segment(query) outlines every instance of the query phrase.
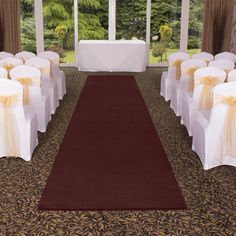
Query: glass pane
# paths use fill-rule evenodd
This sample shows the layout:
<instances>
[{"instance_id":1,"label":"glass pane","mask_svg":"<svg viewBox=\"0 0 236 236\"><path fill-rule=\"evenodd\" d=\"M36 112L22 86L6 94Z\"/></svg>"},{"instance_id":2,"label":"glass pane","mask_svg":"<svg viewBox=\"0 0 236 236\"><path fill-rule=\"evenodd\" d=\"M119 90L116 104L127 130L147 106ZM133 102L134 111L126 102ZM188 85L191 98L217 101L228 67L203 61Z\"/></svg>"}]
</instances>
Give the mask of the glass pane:
<instances>
[{"instance_id":1,"label":"glass pane","mask_svg":"<svg viewBox=\"0 0 236 236\"><path fill-rule=\"evenodd\" d=\"M201 41L203 25L204 5L204 0L190 0L190 7L189 22L188 41L188 53L193 54L197 53L201 51Z\"/></svg>"},{"instance_id":2,"label":"glass pane","mask_svg":"<svg viewBox=\"0 0 236 236\"><path fill-rule=\"evenodd\" d=\"M108 39L108 0L94 0L92 1L79 1L78 24L78 31L79 39L86 40L97 40Z\"/></svg>"},{"instance_id":3,"label":"glass pane","mask_svg":"<svg viewBox=\"0 0 236 236\"><path fill-rule=\"evenodd\" d=\"M116 3L116 39L128 39L126 40L134 39L138 39L145 40L146 38L146 0L117 0Z\"/></svg>"},{"instance_id":4,"label":"glass pane","mask_svg":"<svg viewBox=\"0 0 236 236\"><path fill-rule=\"evenodd\" d=\"M21 37L21 50L29 51L32 52L36 53L36 34L35 27L34 8L34 0L22 0L20 1L21 5L21 15L20 19Z\"/></svg>"},{"instance_id":5,"label":"glass pane","mask_svg":"<svg viewBox=\"0 0 236 236\"><path fill-rule=\"evenodd\" d=\"M60 63L75 63L74 52L74 9L73 11L74 1L72 0L61 1L49 0L43 0L43 5L44 27L44 44L45 50L49 50L57 52L60 56Z\"/></svg>"},{"instance_id":6,"label":"glass pane","mask_svg":"<svg viewBox=\"0 0 236 236\"><path fill-rule=\"evenodd\" d=\"M166 62L169 55L174 52L179 51L180 42L181 12L181 8L182 0L153 0L151 7L151 34L150 45L149 64L154 64Z\"/></svg>"}]
</instances>

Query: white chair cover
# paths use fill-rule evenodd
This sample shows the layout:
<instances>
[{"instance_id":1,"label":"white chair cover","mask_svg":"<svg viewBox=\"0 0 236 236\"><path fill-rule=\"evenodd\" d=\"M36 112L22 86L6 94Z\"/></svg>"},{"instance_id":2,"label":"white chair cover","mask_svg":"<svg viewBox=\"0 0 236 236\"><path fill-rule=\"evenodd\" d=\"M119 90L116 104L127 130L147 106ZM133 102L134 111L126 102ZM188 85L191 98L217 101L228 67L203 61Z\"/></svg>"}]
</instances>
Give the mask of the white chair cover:
<instances>
[{"instance_id":1,"label":"white chair cover","mask_svg":"<svg viewBox=\"0 0 236 236\"><path fill-rule=\"evenodd\" d=\"M42 74L42 82L43 80L42 89L49 92L50 100L51 114L54 114L56 110L56 109L59 105L58 91L56 79L55 81L54 79L50 72L51 71L50 64L49 60L44 59L39 57L34 57L29 59L24 63L27 65L33 66L34 67L40 69L40 70Z\"/></svg>"},{"instance_id":2,"label":"white chair cover","mask_svg":"<svg viewBox=\"0 0 236 236\"><path fill-rule=\"evenodd\" d=\"M15 53L15 58L16 58L20 59L24 62L29 59L33 57L36 57L36 54L31 52L25 51L21 51L23 52L20 52L16 54Z\"/></svg>"},{"instance_id":3,"label":"white chair cover","mask_svg":"<svg viewBox=\"0 0 236 236\"><path fill-rule=\"evenodd\" d=\"M232 70L234 69L235 65L231 60L227 59L216 59L218 60L211 61L209 64L209 66L213 66L223 70L227 73L228 73Z\"/></svg>"},{"instance_id":4,"label":"white chair cover","mask_svg":"<svg viewBox=\"0 0 236 236\"><path fill-rule=\"evenodd\" d=\"M1 51L0 54L0 59L3 59L9 57L14 57L14 55L10 53L3 51Z\"/></svg>"},{"instance_id":5,"label":"white chair cover","mask_svg":"<svg viewBox=\"0 0 236 236\"><path fill-rule=\"evenodd\" d=\"M29 109L36 110L38 119L38 130L41 132L45 132L48 124L51 119L50 106L50 99L47 93L43 93L43 92L40 86L41 84L41 73L39 69L29 66L25 65L21 65L16 67L10 71L10 77L14 80L16 80L22 84L24 88L24 101L25 107L29 107L26 109Z\"/></svg>"},{"instance_id":6,"label":"white chair cover","mask_svg":"<svg viewBox=\"0 0 236 236\"><path fill-rule=\"evenodd\" d=\"M0 67L0 78L8 78L8 72L4 67Z\"/></svg>"},{"instance_id":7,"label":"white chair cover","mask_svg":"<svg viewBox=\"0 0 236 236\"><path fill-rule=\"evenodd\" d=\"M194 73L197 69L206 67L207 65L206 61L205 60L195 59L191 59L184 61L181 65L181 73L180 86L179 90L175 90L179 93L175 94L177 95L177 110L181 117L181 123L185 124L184 123L182 119L182 110L186 109L185 108L184 97L186 96L191 97L193 92L194 86Z\"/></svg>"},{"instance_id":8,"label":"white chair cover","mask_svg":"<svg viewBox=\"0 0 236 236\"><path fill-rule=\"evenodd\" d=\"M32 111L24 109L22 101L23 99L23 89L22 85L17 82L11 80L5 79L0 80L0 157L9 156L14 156L23 158L26 161L30 161L33 152L38 143L37 132L37 126L38 126L36 113Z\"/></svg>"},{"instance_id":9,"label":"white chair cover","mask_svg":"<svg viewBox=\"0 0 236 236\"><path fill-rule=\"evenodd\" d=\"M5 58L0 60L0 66L5 68L8 72L13 68L16 66L21 65L23 64L22 60L12 57L7 57Z\"/></svg>"},{"instance_id":10,"label":"white chair cover","mask_svg":"<svg viewBox=\"0 0 236 236\"><path fill-rule=\"evenodd\" d=\"M222 52L217 54L216 53L215 58L216 60L221 59L226 59L230 60L234 63L236 63L236 55L230 52Z\"/></svg>"},{"instance_id":11,"label":"white chair cover","mask_svg":"<svg viewBox=\"0 0 236 236\"><path fill-rule=\"evenodd\" d=\"M236 69L233 70L228 73L228 77L227 80L228 82L232 82L236 81Z\"/></svg>"},{"instance_id":12,"label":"white chair cover","mask_svg":"<svg viewBox=\"0 0 236 236\"><path fill-rule=\"evenodd\" d=\"M58 54L54 52L50 51L46 51L39 54L38 55L38 56L46 59L50 61L51 62L51 66L52 74L53 78L57 81L58 89L58 93L59 99L63 99L63 97L66 93L66 82L64 73L61 69L60 71L59 64L60 58Z\"/></svg>"},{"instance_id":13,"label":"white chair cover","mask_svg":"<svg viewBox=\"0 0 236 236\"><path fill-rule=\"evenodd\" d=\"M201 53L194 54L192 57L192 59L196 59L203 60L208 64L209 62L214 60L214 56L212 54L205 52L199 52Z\"/></svg>"},{"instance_id":14,"label":"white chair cover","mask_svg":"<svg viewBox=\"0 0 236 236\"><path fill-rule=\"evenodd\" d=\"M196 70L194 74L194 87L193 94L189 93L185 93L182 106L183 107L182 112L182 117L183 123L186 127L188 131L189 135L192 135L192 126L197 114L200 110L204 110L204 115L208 115L212 105L212 88L218 84L224 82L226 77L226 72L222 70L215 67L207 67Z\"/></svg>"},{"instance_id":15,"label":"white chair cover","mask_svg":"<svg viewBox=\"0 0 236 236\"><path fill-rule=\"evenodd\" d=\"M164 97L166 101L170 100L171 98L172 89L175 89L177 85L178 87L179 81L177 80L179 80L181 72L180 66L182 61L189 59L189 55L183 52L176 52L178 53L174 53L169 56L168 61L169 64L167 76L166 77L166 73L164 74L163 75L161 79L161 90L160 94Z\"/></svg>"},{"instance_id":16,"label":"white chair cover","mask_svg":"<svg viewBox=\"0 0 236 236\"><path fill-rule=\"evenodd\" d=\"M198 155L202 163L205 170L221 165L229 165L236 166L236 81L231 83L227 83L221 84L217 86L213 89L213 102L214 104L210 114L209 120L206 120L202 114L199 114L196 119L193 126L193 149Z\"/></svg>"}]
</instances>

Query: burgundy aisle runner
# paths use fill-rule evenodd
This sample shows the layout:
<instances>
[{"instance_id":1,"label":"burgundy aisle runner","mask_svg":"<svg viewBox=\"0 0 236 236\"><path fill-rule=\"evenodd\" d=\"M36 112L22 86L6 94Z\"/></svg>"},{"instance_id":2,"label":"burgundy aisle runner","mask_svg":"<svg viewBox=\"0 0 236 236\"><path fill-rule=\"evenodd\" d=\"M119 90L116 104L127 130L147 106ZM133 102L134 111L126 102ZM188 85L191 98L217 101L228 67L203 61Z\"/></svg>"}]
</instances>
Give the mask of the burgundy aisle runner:
<instances>
[{"instance_id":1,"label":"burgundy aisle runner","mask_svg":"<svg viewBox=\"0 0 236 236\"><path fill-rule=\"evenodd\" d=\"M39 204L39 209L52 210L132 210L163 209L186 209L185 203L173 173L142 97L133 76L89 76L87 80L60 149Z\"/></svg>"}]
</instances>

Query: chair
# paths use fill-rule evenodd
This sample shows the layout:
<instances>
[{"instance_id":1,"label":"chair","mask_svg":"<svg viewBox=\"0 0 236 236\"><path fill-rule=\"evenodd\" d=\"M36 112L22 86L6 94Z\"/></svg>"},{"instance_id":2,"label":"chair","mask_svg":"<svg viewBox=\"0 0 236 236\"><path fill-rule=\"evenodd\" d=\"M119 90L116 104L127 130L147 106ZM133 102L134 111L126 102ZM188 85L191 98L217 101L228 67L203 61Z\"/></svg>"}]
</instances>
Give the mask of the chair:
<instances>
[{"instance_id":1,"label":"chair","mask_svg":"<svg viewBox=\"0 0 236 236\"><path fill-rule=\"evenodd\" d=\"M42 74L42 89L48 91L50 99L51 114L54 114L56 110L56 109L59 105L58 90L57 86L57 82L52 78L50 71L50 63L48 60L38 57L34 57L29 59L24 63L27 65L32 66L36 68L40 69L40 70Z\"/></svg>"},{"instance_id":2,"label":"chair","mask_svg":"<svg viewBox=\"0 0 236 236\"><path fill-rule=\"evenodd\" d=\"M23 85L24 89L24 105L27 109L36 110L38 121L38 130L41 132L45 132L48 124L51 119L50 106L50 100L48 94L43 92L41 88L41 73L39 69L29 66L25 65L21 65L14 68L10 71L10 76L12 80L15 80L19 82Z\"/></svg>"},{"instance_id":3,"label":"chair","mask_svg":"<svg viewBox=\"0 0 236 236\"><path fill-rule=\"evenodd\" d=\"M233 82L236 81L236 69L233 70L228 73L227 81L229 82Z\"/></svg>"},{"instance_id":4,"label":"chair","mask_svg":"<svg viewBox=\"0 0 236 236\"><path fill-rule=\"evenodd\" d=\"M14 55L10 53L3 51L1 51L0 54L0 59L3 59L9 57L14 57Z\"/></svg>"},{"instance_id":5,"label":"chair","mask_svg":"<svg viewBox=\"0 0 236 236\"><path fill-rule=\"evenodd\" d=\"M194 73L194 88L192 93L185 93L182 102L182 122L186 127L189 135L192 136L192 125L197 114L200 110L204 110L203 114L207 116L212 105L212 88L218 84L224 82L226 77L226 72L222 70L215 67L207 67L198 69Z\"/></svg>"},{"instance_id":6,"label":"chair","mask_svg":"<svg viewBox=\"0 0 236 236\"><path fill-rule=\"evenodd\" d=\"M178 52L170 55L168 59L169 66L168 68L168 72L163 72L161 79L161 91L160 93L165 99L167 101L171 99L171 95L172 89L175 89L176 85L175 81L176 82L177 80L177 84L180 78L181 72L181 63L185 60L189 59L189 55L183 52Z\"/></svg>"},{"instance_id":7,"label":"chair","mask_svg":"<svg viewBox=\"0 0 236 236\"><path fill-rule=\"evenodd\" d=\"M5 58L0 60L0 66L5 68L8 72L8 74L10 70L16 66L21 65L23 64L22 60L12 57L7 57Z\"/></svg>"},{"instance_id":8,"label":"chair","mask_svg":"<svg viewBox=\"0 0 236 236\"><path fill-rule=\"evenodd\" d=\"M4 67L0 67L0 78L6 78L7 80L8 76L8 72Z\"/></svg>"},{"instance_id":9,"label":"chair","mask_svg":"<svg viewBox=\"0 0 236 236\"><path fill-rule=\"evenodd\" d=\"M228 73L232 70L234 69L235 65L231 60L227 59L216 59L218 60L211 61L209 64L209 66L213 66L223 70L227 73Z\"/></svg>"},{"instance_id":10,"label":"chair","mask_svg":"<svg viewBox=\"0 0 236 236\"><path fill-rule=\"evenodd\" d=\"M226 59L230 60L234 63L236 63L236 55L230 52L222 52L217 54L216 53L215 58L216 60L221 59Z\"/></svg>"},{"instance_id":11,"label":"chair","mask_svg":"<svg viewBox=\"0 0 236 236\"><path fill-rule=\"evenodd\" d=\"M39 54L38 55L38 56L46 59L50 61L51 62L51 66L52 74L53 78L57 81L58 89L58 91L59 99L63 99L63 97L66 93L66 82L64 73L59 67L59 62L60 58L58 54L54 52L50 51L46 51Z\"/></svg>"},{"instance_id":12,"label":"chair","mask_svg":"<svg viewBox=\"0 0 236 236\"><path fill-rule=\"evenodd\" d=\"M20 52L16 54L15 53L15 58L16 58L20 59L24 62L29 59L33 57L36 57L36 54L31 52L25 51L21 51L23 52Z\"/></svg>"},{"instance_id":13,"label":"chair","mask_svg":"<svg viewBox=\"0 0 236 236\"><path fill-rule=\"evenodd\" d=\"M178 99L174 99L177 101L177 110L179 114L181 117L181 123L183 123L182 116L182 110L186 109L185 108L183 105L183 100L186 93L187 93L191 94L188 96L192 96L192 94L194 86L194 73L197 69L206 67L207 65L206 61L205 60L195 59L191 59L184 61L181 65L181 72L180 85L178 90L176 90L176 98Z\"/></svg>"},{"instance_id":14,"label":"chair","mask_svg":"<svg viewBox=\"0 0 236 236\"><path fill-rule=\"evenodd\" d=\"M194 54L192 57L192 59L196 59L203 60L208 64L209 62L214 60L214 56L212 54L205 52L199 52L201 53Z\"/></svg>"},{"instance_id":15,"label":"chair","mask_svg":"<svg viewBox=\"0 0 236 236\"><path fill-rule=\"evenodd\" d=\"M236 81L231 83L226 83L218 85L213 89L213 107L211 111L208 119L206 119L200 112L197 116L193 125L193 143L192 148L198 155L202 163L205 170L221 165L229 165L236 166Z\"/></svg>"},{"instance_id":16,"label":"chair","mask_svg":"<svg viewBox=\"0 0 236 236\"><path fill-rule=\"evenodd\" d=\"M34 150L38 143L37 130L37 116L35 112L31 110L24 109L23 104L23 89L22 85L15 81L10 80L6 79L0 79L0 143L0 157L9 156L13 156L20 157L26 161L30 161Z\"/></svg>"}]
</instances>

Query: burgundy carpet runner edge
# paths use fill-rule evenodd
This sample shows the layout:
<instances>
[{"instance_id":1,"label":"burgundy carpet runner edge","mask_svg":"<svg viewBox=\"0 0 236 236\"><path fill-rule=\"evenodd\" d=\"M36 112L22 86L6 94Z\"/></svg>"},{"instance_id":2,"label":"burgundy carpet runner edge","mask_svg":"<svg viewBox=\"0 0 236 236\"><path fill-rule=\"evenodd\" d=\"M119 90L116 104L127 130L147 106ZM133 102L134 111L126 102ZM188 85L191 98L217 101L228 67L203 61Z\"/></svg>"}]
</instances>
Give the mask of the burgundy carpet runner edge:
<instances>
[{"instance_id":1,"label":"burgundy carpet runner edge","mask_svg":"<svg viewBox=\"0 0 236 236\"><path fill-rule=\"evenodd\" d=\"M57 156L47 182L39 204L39 209L44 210L125 210L186 209L186 205L172 170L158 136L144 101L133 76L88 76L86 82Z\"/></svg>"}]
</instances>

